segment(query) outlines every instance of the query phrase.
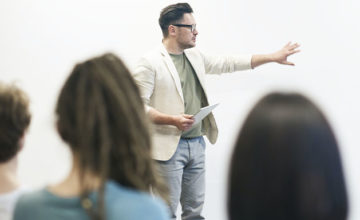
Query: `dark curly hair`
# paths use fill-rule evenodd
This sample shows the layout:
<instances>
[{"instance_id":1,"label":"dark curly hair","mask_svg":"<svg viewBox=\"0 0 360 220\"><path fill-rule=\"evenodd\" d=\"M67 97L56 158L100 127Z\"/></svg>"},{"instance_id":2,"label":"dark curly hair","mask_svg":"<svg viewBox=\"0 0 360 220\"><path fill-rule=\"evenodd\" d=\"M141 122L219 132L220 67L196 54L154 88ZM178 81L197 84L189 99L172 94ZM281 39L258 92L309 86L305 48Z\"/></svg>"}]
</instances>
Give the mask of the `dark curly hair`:
<instances>
[{"instance_id":1,"label":"dark curly hair","mask_svg":"<svg viewBox=\"0 0 360 220\"><path fill-rule=\"evenodd\" d=\"M29 109L29 99L27 95L20 89L14 85L8 85L0 82L0 163L6 162L13 158L16 155L20 148L19 142L25 131L28 127L30 123L31 119L31 115Z\"/></svg>"}]
</instances>

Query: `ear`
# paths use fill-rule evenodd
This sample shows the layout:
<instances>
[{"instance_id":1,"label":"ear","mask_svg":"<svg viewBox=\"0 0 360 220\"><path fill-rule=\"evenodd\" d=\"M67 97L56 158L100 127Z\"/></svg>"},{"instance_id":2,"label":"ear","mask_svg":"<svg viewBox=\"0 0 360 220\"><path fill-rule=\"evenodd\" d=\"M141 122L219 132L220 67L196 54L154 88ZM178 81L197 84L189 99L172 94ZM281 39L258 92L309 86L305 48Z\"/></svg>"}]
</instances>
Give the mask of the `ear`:
<instances>
[{"instance_id":1,"label":"ear","mask_svg":"<svg viewBox=\"0 0 360 220\"><path fill-rule=\"evenodd\" d=\"M169 35L171 36L175 36L176 34L176 30L175 26L171 25L169 25L168 30Z\"/></svg>"}]
</instances>

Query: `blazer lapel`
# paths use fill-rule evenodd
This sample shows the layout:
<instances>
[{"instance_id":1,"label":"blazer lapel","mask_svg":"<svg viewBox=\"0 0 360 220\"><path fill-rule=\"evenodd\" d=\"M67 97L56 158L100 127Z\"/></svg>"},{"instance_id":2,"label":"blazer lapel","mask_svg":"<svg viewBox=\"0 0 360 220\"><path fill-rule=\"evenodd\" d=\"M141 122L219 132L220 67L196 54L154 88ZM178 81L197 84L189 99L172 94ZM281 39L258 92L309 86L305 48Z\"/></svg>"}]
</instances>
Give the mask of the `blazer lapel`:
<instances>
[{"instance_id":1,"label":"blazer lapel","mask_svg":"<svg viewBox=\"0 0 360 220\"><path fill-rule=\"evenodd\" d=\"M197 56L196 56L188 51L186 50L185 49L185 54L193 68L201 85L203 90L206 96L206 94L204 80L203 75L205 75L200 73L202 73L202 69L200 67L201 63L202 64L201 60L197 60L200 58Z\"/></svg>"},{"instance_id":2,"label":"blazer lapel","mask_svg":"<svg viewBox=\"0 0 360 220\"><path fill-rule=\"evenodd\" d=\"M177 90L183 102L184 102L183 93L181 85L181 82L178 73L174 64L170 56L166 50L164 46L162 46L161 49L161 53L163 57L169 71L173 79Z\"/></svg>"}]
</instances>

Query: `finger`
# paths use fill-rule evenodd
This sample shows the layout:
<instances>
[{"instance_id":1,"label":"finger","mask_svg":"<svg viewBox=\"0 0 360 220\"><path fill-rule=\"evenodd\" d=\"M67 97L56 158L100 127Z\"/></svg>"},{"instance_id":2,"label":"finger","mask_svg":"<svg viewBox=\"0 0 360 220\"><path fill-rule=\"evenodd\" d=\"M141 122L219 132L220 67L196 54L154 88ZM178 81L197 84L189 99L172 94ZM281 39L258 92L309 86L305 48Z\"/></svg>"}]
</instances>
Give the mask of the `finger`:
<instances>
[{"instance_id":1,"label":"finger","mask_svg":"<svg viewBox=\"0 0 360 220\"><path fill-rule=\"evenodd\" d=\"M291 41L290 41L283 47L288 47L291 43Z\"/></svg>"},{"instance_id":2,"label":"finger","mask_svg":"<svg viewBox=\"0 0 360 220\"><path fill-rule=\"evenodd\" d=\"M287 54L290 55L300 52L300 50L294 50L292 51L291 51Z\"/></svg>"},{"instance_id":3,"label":"finger","mask_svg":"<svg viewBox=\"0 0 360 220\"><path fill-rule=\"evenodd\" d=\"M281 62L283 63L281 64L288 65L294 66L295 64L291 62L287 61L283 61L285 62Z\"/></svg>"},{"instance_id":4,"label":"finger","mask_svg":"<svg viewBox=\"0 0 360 220\"><path fill-rule=\"evenodd\" d=\"M188 119L185 119L184 122L187 123L193 123L194 121L194 119L192 118Z\"/></svg>"},{"instance_id":5,"label":"finger","mask_svg":"<svg viewBox=\"0 0 360 220\"><path fill-rule=\"evenodd\" d=\"M193 121L184 121L182 124L182 126L190 126L195 122Z\"/></svg>"},{"instance_id":6,"label":"finger","mask_svg":"<svg viewBox=\"0 0 360 220\"><path fill-rule=\"evenodd\" d=\"M193 117L193 115L184 114L183 117L187 118L188 119L194 118Z\"/></svg>"},{"instance_id":7,"label":"finger","mask_svg":"<svg viewBox=\"0 0 360 220\"><path fill-rule=\"evenodd\" d=\"M195 122L193 121L188 121L190 122L186 122L185 121L184 126L193 126L191 125Z\"/></svg>"},{"instance_id":8,"label":"finger","mask_svg":"<svg viewBox=\"0 0 360 220\"><path fill-rule=\"evenodd\" d=\"M300 45L296 43L290 46L291 51L292 50L293 50L299 47Z\"/></svg>"},{"instance_id":9,"label":"finger","mask_svg":"<svg viewBox=\"0 0 360 220\"><path fill-rule=\"evenodd\" d=\"M186 130L189 126L186 124L181 124L181 130Z\"/></svg>"},{"instance_id":10,"label":"finger","mask_svg":"<svg viewBox=\"0 0 360 220\"><path fill-rule=\"evenodd\" d=\"M182 127L188 127L190 125L188 123L184 123L183 125L182 123Z\"/></svg>"}]
</instances>

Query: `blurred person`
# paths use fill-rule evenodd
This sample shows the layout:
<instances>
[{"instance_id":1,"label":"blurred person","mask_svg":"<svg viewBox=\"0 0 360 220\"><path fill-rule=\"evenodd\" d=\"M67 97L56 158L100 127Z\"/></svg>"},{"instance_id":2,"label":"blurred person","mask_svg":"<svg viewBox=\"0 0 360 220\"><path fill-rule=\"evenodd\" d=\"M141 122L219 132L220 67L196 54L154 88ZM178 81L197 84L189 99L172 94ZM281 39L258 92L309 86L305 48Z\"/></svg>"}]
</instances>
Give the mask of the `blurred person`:
<instances>
[{"instance_id":1,"label":"blurred person","mask_svg":"<svg viewBox=\"0 0 360 220\"><path fill-rule=\"evenodd\" d=\"M323 113L310 101L305 97L299 94L272 93L261 99L250 112L238 135L231 161L228 195L228 212L230 220L237 220L241 219L254 220L345 220L347 216L348 204L344 177L338 145L333 132Z\"/></svg>"},{"instance_id":2,"label":"blurred person","mask_svg":"<svg viewBox=\"0 0 360 220\"><path fill-rule=\"evenodd\" d=\"M195 19L193 15L193 10L188 3L179 3L167 6L160 12L159 24L163 34L162 45L157 49L149 53L140 59L139 63L134 72L134 76L141 91L143 99L146 105L147 112L153 123L154 136L153 134L154 145L153 158L158 161L162 169L161 173L167 180L170 190L170 207L173 219L176 219L176 211L180 200L182 207L182 219L204 219L201 213L203 208L205 193L205 149L204 134L209 140L213 145L217 139L218 131L214 116L211 114L200 123L193 126L194 120L192 116L202 108L209 105L205 88L205 74L217 74L252 69L265 63L274 62L287 65L295 65L287 60L288 56L298 52L299 45L289 43L280 50L270 54L215 57L206 55L195 49L198 32Z\"/></svg>"},{"instance_id":3,"label":"blurred person","mask_svg":"<svg viewBox=\"0 0 360 220\"><path fill-rule=\"evenodd\" d=\"M20 182L17 176L18 158L18 154L24 146L24 141L26 132L31 120L31 115L29 109L29 100L27 95L19 88L14 85L7 84L0 82L0 220L8 220L12 219L13 210L16 202L19 196L27 190Z\"/></svg>"},{"instance_id":4,"label":"blurred person","mask_svg":"<svg viewBox=\"0 0 360 220\"><path fill-rule=\"evenodd\" d=\"M57 128L61 137L70 147L73 158L72 168L66 179L60 183L46 188L34 193L22 196L16 206L14 220L47 220L74 219L78 220L93 219L101 219L116 220L120 219L133 220L145 219L150 220L163 220L168 219L167 207L161 200L150 195L150 190L166 199L165 188L156 174L150 154L151 148L150 137L144 107L137 87L127 68L119 58L112 54L105 54L76 65L61 90L56 106Z\"/></svg>"}]
</instances>

